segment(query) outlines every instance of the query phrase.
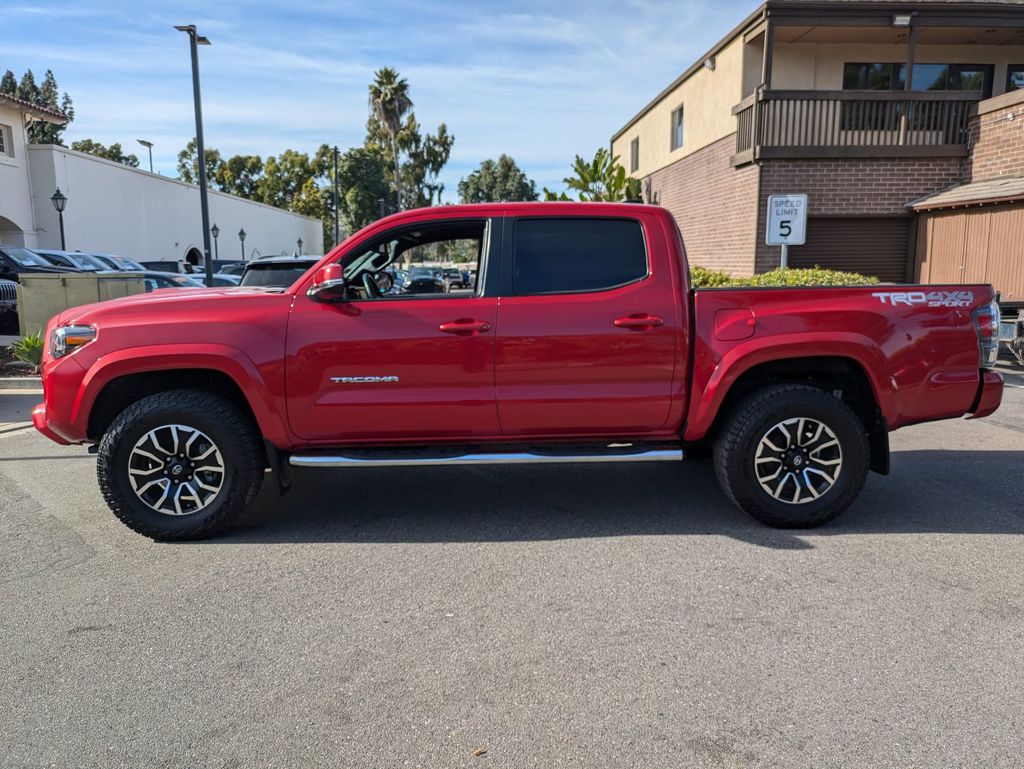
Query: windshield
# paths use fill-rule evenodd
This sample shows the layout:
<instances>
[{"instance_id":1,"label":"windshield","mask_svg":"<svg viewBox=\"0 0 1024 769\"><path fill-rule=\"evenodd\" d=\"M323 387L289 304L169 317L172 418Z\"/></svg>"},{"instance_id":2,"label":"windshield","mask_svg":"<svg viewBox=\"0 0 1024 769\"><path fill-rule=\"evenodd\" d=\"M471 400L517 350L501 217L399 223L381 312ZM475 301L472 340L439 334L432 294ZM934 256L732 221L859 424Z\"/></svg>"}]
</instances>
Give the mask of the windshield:
<instances>
[{"instance_id":1,"label":"windshield","mask_svg":"<svg viewBox=\"0 0 1024 769\"><path fill-rule=\"evenodd\" d=\"M5 247L2 252L5 254L21 267L52 267L53 265L41 256L29 250L21 248L11 248Z\"/></svg>"},{"instance_id":2,"label":"windshield","mask_svg":"<svg viewBox=\"0 0 1024 769\"><path fill-rule=\"evenodd\" d=\"M144 267L136 261L127 257L112 255L105 255L102 257L96 257L112 262L121 269L128 270L133 270L144 271L146 267Z\"/></svg>"},{"instance_id":3,"label":"windshield","mask_svg":"<svg viewBox=\"0 0 1024 769\"><path fill-rule=\"evenodd\" d=\"M288 263L275 263L265 264L253 263L248 266L240 282L240 286L254 286L287 288L308 271L311 265L306 262L300 262L296 264Z\"/></svg>"},{"instance_id":4,"label":"windshield","mask_svg":"<svg viewBox=\"0 0 1024 769\"><path fill-rule=\"evenodd\" d=\"M170 277L167 278L168 282L178 287L204 287L204 284L190 277L184 276L176 276Z\"/></svg>"}]
</instances>

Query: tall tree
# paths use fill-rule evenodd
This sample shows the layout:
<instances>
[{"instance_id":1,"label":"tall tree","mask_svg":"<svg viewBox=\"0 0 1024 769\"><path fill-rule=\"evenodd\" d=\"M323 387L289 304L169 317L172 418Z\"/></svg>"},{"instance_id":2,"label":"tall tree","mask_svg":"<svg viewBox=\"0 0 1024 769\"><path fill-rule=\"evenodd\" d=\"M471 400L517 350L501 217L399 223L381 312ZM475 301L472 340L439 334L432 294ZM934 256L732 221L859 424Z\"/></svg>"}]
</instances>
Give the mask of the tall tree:
<instances>
[{"instance_id":1,"label":"tall tree","mask_svg":"<svg viewBox=\"0 0 1024 769\"><path fill-rule=\"evenodd\" d=\"M351 149L340 156L338 170L339 202L339 215L346 231L352 233L378 219L382 200L386 200L391 193L388 181L388 160L377 151L363 147Z\"/></svg>"},{"instance_id":2,"label":"tall tree","mask_svg":"<svg viewBox=\"0 0 1024 769\"><path fill-rule=\"evenodd\" d=\"M599 148L590 162L577 155L573 164L574 175L562 179L568 188L576 192L580 201L607 202L617 202L640 199L640 181L628 175L625 168L619 163L619 156L612 156L606 148ZM570 200L564 192L558 195L544 188L545 200Z\"/></svg>"},{"instance_id":3,"label":"tall tree","mask_svg":"<svg viewBox=\"0 0 1024 769\"><path fill-rule=\"evenodd\" d=\"M0 81L0 94L17 97L17 81L13 71L7 69Z\"/></svg>"},{"instance_id":4,"label":"tall tree","mask_svg":"<svg viewBox=\"0 0 1024 769\"><path fill-rule=\"evenodd\" d=\"M407 81L399 76L397 71L389 67L383 67L375 72L374 80L369 87L369 108L372 121L378 125L387 136L394 170L395 200L398 208L402 208L402 195L401 168L399 156L399 135L406 117L412 110L413 106Z\"/></svg>"},{"instance_id":5,"label":"tall tree","mask_svg":"<svg viewBox=\"0 0 1024 769\"><path fill-rule=\"evenodd\" d=\"M113 143L109 147L90 139L85 139L72 142L71 149L123 164L130 167L139 167L139 159L135 154L124 154L120 143Z\"/></svg>"},{"instance_id":6,"label":"tall tree","mask_svg":"<svg viewBox=\"0 0 1024 769\"><path fill-rule=\"evenodd\" d=\"M215 176L216 185L221 190L247 199L256 199L259 194L259 189L264 167L263 161L258 155L250 155L246 156L236 155L224 161L217 169Z\"/></svg>"},{"instance_id":7,"label":"tall tree","mask_svg":"<svg viewBox=\"0 0 1024 769\"><path fill-rule=\"evenodd\" d=\"M178 155L177 166L179 177L182 181L192 184L198 184L199 173L198 168L198 153L196 140L194 137ZM208 185L212 188L216 188L216 176L223 161L218 150L205 147L205 156Z\"/></svg>"},{"instance_id":8,"label":"tall tree","mask_svg":"<svg viewBox=\"0 0 1024 769\"><path fill-rule=\"evenodd\" d=\"M503 202L508 201L534 201L538 199L535 183L527 177L510 156L502 153L496 161L489 159L482 162L479 167L459 182L458 189L461 203Z\"/></svg>"}]
</instances>

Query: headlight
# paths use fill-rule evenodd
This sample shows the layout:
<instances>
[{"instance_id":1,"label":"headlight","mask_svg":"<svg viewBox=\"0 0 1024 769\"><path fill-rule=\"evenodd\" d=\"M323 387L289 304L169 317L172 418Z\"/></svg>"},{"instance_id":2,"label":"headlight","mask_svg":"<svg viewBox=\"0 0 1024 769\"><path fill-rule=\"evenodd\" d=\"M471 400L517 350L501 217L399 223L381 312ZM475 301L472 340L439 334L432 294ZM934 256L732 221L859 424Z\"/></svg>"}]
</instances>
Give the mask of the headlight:
<instances>
[{"instance_id":1,"label":"headlight","mask_svg":"<svg viewBox=\"0 0 1024 769\"><path fill-rule=\"evenodd\" d=\"M51 336L51 355L54 359L58 359L72 352L96 338L96 329L86 326L66 326L55 329Z\"/></svg>"}]
</instances>

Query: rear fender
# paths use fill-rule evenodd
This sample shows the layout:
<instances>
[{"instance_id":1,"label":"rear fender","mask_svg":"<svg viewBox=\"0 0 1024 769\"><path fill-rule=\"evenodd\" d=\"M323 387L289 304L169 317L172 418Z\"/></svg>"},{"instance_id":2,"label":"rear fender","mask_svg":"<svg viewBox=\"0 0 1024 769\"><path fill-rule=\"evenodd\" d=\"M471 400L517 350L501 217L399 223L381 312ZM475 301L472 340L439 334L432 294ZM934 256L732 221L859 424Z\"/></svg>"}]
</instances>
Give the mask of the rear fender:
<instances>
[{"instance_id":1,"label":"rear fender","mask_svg":"<svg viewBox=\"0 0 1024 769\"><path fill-rule=\"evenodd\" d=\"M866 336L847 332L831 332L827 336L815 333L790 334L783 337L756 338L738 344L724 354L700 393L694 392L683 437L687 442L703 439L712 426L731 387L747 371L756 366L774 361L816 357L847 358L860 366L869 381L875 400L886 422L892 424L896 415L895 390L884 353L876 343Z\"/></svg>"}]
</instances>

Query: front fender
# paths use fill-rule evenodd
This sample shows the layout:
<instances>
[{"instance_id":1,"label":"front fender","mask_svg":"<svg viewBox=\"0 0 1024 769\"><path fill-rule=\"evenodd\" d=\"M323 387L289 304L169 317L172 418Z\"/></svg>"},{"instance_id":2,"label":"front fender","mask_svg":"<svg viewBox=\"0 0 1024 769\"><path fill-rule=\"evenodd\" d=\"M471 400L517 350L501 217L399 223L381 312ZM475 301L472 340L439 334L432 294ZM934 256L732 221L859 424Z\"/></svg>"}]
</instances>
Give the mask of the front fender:
<instances>
[{"instance_id":1,"label":"front fender","mask_svg":"<svg viewBox=\"0 0 1024 769\"><path fill-rule=\"evenodd\" d=\"M864 335L848 332L831 332L826 335L815 333L800 333L759 339L755 338L740 343L726 351L698 393L696 380L683 438L688 441L701 440L711 427L732 385L746 372L757 365L780 360L818 357L847 358L861 367L870 383L876 402L889 423L893 423L899 412L894 398L895 390L885 354L877 343Z\"/></svg>"},{"instance_id":2,"label":"front fender","mask_svg":"<svg viewBox=\"0 0 1024 769\"><path fill-rule=\"evenodd\" d=\"M264 437L279 446L289 445L289 437L273 392L258 368L243 351L227 345L205 344L172 344L120 349L108 355L102 355L88 369L77 394L71 417L81 435L85 436L90 412L99 395L108 384L119 377L165 370L199 369L217 371L230 377L238 386L249 405Z\"/></svg>"}]
</instances>

